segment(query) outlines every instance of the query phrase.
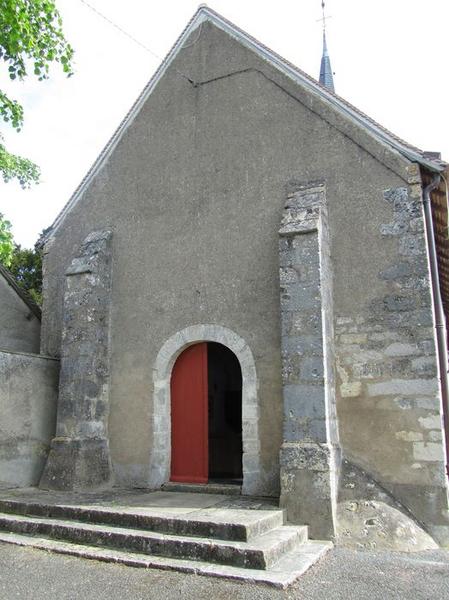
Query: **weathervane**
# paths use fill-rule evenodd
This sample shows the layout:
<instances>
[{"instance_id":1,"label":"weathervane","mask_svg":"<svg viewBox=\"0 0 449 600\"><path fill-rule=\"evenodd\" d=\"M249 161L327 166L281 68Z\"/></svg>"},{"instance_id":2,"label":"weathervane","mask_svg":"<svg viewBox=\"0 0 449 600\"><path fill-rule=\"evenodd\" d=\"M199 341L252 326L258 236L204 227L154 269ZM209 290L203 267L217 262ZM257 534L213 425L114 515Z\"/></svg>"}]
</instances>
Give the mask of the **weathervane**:
<instances>
[{"instance_id":1,"label":"weathervane","mask_svg":"<svg viewBox=\"0 0 449 600\"><path fill-rule=\"evenodd\" d=\"M324 0L322 0L321 4L322 12L322 18L318 19L317 22L322 22L323 24L323 30L325 33L326 27L326 20L327 18L331 18L331 15L326 15L325 12L325 4Z\"/></svg>"}]
</instances>

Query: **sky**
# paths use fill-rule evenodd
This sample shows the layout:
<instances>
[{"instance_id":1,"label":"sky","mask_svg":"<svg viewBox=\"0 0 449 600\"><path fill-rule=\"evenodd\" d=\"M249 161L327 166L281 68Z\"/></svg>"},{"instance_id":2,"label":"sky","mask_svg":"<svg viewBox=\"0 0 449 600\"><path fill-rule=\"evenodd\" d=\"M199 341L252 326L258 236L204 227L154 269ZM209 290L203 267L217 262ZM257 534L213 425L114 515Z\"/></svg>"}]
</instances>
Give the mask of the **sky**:
<instances>
[{"instance_id":1,"label":"sky","mask_svg":"<svg viewBox=\"0 0 449 600\"><path fill-rule=\"evenodd\" d=\"M31 77L21 82L9 82L4 64L0 65L0 87L24 105L25 125L19 134L4 124L0 125L8 150L32 159L42 170L42 183L24 191L16 182L0 183L0 212L12 222L14 239L23 246L32 247L44 227L50 226L139 94L198 7L198 2L187 0L125 0L88 0L89 4L149 49L150 53L102 18L81 0L55 0L62 16L65 35L75 49L74 76L68 79L55 64L49 80L41 83ZM440 151L444 159L449 160L448 84L449 0L427 0L423 2L404 0L326 0L327 38L337 93L402 138L424 150ZM318 77L322 47L321 0L270 1L236 0L210 0L209 6L313 77Z\"/></svg>"}]
</instances>

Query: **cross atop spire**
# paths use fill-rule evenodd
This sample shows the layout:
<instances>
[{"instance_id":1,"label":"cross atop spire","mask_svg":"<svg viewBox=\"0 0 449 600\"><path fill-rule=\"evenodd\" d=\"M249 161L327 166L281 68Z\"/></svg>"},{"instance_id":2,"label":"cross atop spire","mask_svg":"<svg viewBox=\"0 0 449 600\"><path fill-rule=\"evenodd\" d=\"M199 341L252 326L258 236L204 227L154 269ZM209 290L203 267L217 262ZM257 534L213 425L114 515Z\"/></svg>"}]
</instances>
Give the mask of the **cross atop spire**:
<instances>
[{"instance_id":1,"label":"cross atop spire","mask_svg":"<svg viewBox=\"0 0 449 600\"><path fill-rule=\"evenodd\" d=\"M323 22L323 52L322 54L320 71L319 82L327 88L333 92L335 91L334 87L333 76L330 59L327 47L326 38L326 23L325 4L324 0L322 0L321 4L322 10L322 19L318 19Z\"/></svg>"}]
</instances>

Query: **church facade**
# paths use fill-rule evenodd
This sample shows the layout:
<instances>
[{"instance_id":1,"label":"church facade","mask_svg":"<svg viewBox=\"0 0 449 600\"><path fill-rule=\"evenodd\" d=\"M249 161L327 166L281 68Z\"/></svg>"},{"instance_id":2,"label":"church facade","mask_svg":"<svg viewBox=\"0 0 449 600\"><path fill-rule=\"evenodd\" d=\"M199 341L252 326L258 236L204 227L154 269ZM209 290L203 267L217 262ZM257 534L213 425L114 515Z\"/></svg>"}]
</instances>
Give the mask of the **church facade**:
<instances>
[{"instance_id":1,"label":"church facade","mask_svg":"<svg viewBox=\"0 0 449 600\"><path fill-rule=\"evenodd\" d=\"M313 538L326 539L352 534L351 519L368 506L379 514L386 503L428 532L440 545L449 543L445 433L447 361L444 336L445 258L445 164L399 139L214 12L200 8L45 238L41 354L61 360L56 428L40 483L41 489L92 490L113 487L157 489L165 485L239 485L242 495L279 497L291 523L308 524Z\"/></svg>"}]
</instances>

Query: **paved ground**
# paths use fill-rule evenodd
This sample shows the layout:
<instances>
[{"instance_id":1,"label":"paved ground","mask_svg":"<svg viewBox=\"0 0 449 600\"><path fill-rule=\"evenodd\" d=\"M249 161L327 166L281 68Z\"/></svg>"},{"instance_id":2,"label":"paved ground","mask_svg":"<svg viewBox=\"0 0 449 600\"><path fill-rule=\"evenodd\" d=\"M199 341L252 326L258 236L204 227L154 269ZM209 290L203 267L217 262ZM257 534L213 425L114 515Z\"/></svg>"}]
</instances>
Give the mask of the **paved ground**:
<instances>
[{"instance_id":1,"label":"paved ground","mask_svg":"<svg viewBox=\"0 0 449 600\"><path fill-rule=\"evenodd\" d=\"M391 600L399 599L426 600L447 600L449 596L449 551L432 551L410 554L371 552L357 552L341 549L334 550L320 563L312 568L297 584L285 591L281 591L259 585L242 584L218 579L178 573L133 568L48 553L34 549L17 547L9 544L0 544L0 599L5 600L17 599L24 600L143 600L149 599L222 600Z\"/></svg>"},{"instance_id":2,"label":"paved ground","mask_svg":"<svg viewBox=\"0 0 449 600\"><path fill-rule=\"evenodd\" d=\"M88 493L60 492L50 492L31 487L25 488L0 489L0 502L7 501L30 503L45 506L64 506L85 509L96 509L116 513L127 513L158 517L182 517L195 520L208 519L213 515L215 520L221 520L225 522L233 517L239 517L238 521L245 522L254 520L256 516L255 511L262 515L262 511L279 511L278 505L274 499L212 493L188 493L176 491L150 491L120 490L115 489L103 492Z\"/></svg>"}]
</instances>

